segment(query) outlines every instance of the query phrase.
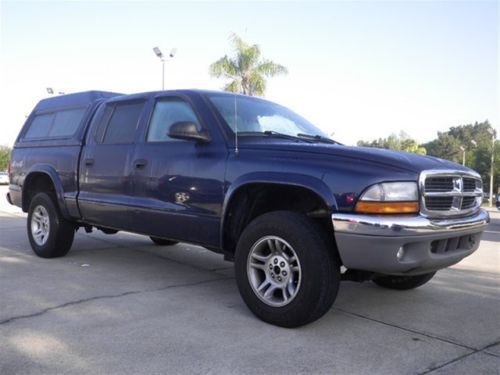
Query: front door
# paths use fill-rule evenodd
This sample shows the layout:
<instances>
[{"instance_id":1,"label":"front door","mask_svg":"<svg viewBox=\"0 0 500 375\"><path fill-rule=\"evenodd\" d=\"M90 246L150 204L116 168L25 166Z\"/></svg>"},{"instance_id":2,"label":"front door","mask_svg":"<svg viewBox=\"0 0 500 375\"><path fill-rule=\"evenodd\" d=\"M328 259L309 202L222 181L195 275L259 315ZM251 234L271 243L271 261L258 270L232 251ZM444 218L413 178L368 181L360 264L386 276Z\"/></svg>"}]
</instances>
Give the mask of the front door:
<instances>
[{"instance_id":1,"label":"front door","mask_svg":"<svg viewBox=\"0 0 500 375\"><path fill-rule=\"evenodd\" d=\"M141 167L133 170L134 192L136 202L140 205L136 212L134 224L138 231L156 236L216 246L219 244L220 217L222 208L226 151L218 142L200 143L169 138L167 134L171 125L177 122L186 121L195 123L199 129L206 128L200 115L195 110L188 98L176 96L166 96L156 100L149 124L145 128L142 139L137 144L134 161L141 163Z\"/></svg>"}]
</instances>

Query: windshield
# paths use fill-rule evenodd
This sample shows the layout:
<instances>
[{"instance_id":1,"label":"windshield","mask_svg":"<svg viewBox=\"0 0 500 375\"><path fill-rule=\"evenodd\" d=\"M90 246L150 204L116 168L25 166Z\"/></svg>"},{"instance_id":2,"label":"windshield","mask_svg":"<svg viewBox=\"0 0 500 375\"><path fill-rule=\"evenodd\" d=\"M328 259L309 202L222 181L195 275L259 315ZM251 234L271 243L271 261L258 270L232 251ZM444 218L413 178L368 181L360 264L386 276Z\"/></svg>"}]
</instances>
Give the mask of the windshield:
<instances>
[{"instance_id":1,"label":"windshield","mask_svg":"<svg viewBox=\"0 0 500 375\"><path fill-rule=\"evenodd\" d=\"M296 137L302 135L318 136L328 138L326 134L306 120L285 107L260 99L238 95L220 94L209 94L208 97L234 133L237 125L237 131L239 135L252 135L257 133L266 134L273 132Z\"/></svg>"}]
</instances>

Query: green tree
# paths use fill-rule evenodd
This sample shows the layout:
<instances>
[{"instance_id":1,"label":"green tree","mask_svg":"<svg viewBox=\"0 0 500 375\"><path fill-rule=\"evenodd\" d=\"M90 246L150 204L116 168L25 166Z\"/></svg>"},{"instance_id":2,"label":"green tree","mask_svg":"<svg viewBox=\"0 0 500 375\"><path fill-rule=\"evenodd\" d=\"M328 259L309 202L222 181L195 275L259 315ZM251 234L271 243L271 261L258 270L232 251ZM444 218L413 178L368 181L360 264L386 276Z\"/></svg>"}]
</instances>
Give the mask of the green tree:
<instances>
[{"instance_id":1,"label":"green tree","mask_svg":"<svg viewBox=\"0 0 500 375\"><path fill-rule=\"evenodd\" d=\"M426 149L418 144L415 140L411 139L407 133L401 131L399 135L393 134L386 138L379 138L378 140L368 141L358 141L358 146L384 148L398 151L402 151L426 155Z\"/></svg>"},{"instance_id":2,"label":"green tree","mask_svg":"<svg viewBox=\"0 0 500 375\"><path fill-rule=\"evenodd\" d=\"M3 171L7 169L11 154L12 149L6 146L0 146L0 171Z\"/></svg>"},{"instance_id":3,"label":"green tree","mask_svg":"<svg viewBox=\"0 0 500 375\"><path fill-rule=\"evenodd\" d=\"M218 78L224 78L230 80L224 87L225 91L240 93L251 96L257 95L262 97L265 93L267 81L266 78L281 74L288 74L287 68L270 60L261 58L261 51L258 45L249 45L233 32L229 38L234 48L235 56L230 58L226 55L210 65L209 72L211 76Z\"/></svg>"},{"instance_id":4,"label":"green tree","mask_svg":"<svg viewBox=\"0 0 500 375\"><path fill-rule=\"evenodd\" d=\"M463 152L465 152L465 165L477 171L482 177L485 191L489 191L492 147L495 146L494 167L494 191L496 193L499 185L500 167L500 141L497 140L493 146L491 131L494 130L488 121L483 122L452 127L446 132L438 132L438 138L424 145L427 149L429 155L457 162L462 164Z\"/></svg>"}]
</instances>

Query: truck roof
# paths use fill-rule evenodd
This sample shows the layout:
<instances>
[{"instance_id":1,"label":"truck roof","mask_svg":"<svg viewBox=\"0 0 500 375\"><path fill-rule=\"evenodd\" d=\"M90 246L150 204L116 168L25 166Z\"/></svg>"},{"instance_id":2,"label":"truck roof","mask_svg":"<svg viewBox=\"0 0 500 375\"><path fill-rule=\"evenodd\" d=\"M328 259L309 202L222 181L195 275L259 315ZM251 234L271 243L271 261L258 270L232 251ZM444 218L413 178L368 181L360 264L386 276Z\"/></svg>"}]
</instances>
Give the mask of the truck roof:
<instances>
[{"instance_id":1,"label":"truck roof","mask_svg":"<svg viewBox=\"0 0 500 375\"><path fill-rule=\"evenodd\" d=\"M48 110L61 108L66 107L75 107L86 106L94 102L99 99L105 99L123 95L124 94L119 93L102 91L87 91L85 92L81 92L51 97L42 100L35 106L35 111L44 111Z\"/></svg>"}]
</instances>

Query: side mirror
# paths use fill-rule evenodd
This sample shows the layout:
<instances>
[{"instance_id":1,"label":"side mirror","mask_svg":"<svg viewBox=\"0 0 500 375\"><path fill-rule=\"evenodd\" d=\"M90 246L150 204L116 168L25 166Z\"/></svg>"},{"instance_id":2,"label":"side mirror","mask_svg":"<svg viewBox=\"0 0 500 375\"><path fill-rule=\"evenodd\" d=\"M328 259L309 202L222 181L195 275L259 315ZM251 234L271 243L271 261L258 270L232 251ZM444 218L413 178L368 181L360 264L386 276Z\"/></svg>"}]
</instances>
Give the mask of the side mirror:
<instances>
[{"instance_id":1,"label":"side mirror","mask_svg":"<svg viewBox=\"0 0 500 375\"><path fill-rule=\"evenodd\" d=\"M212 140L206 131L199 131L194 123L187 121L180 121L182 122L177 122L171 125L169 129L167 134L170 138L187 140L206 143Z\"/></svg>"}]
</instances>

